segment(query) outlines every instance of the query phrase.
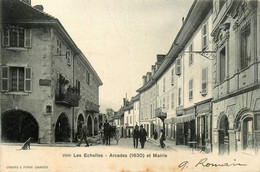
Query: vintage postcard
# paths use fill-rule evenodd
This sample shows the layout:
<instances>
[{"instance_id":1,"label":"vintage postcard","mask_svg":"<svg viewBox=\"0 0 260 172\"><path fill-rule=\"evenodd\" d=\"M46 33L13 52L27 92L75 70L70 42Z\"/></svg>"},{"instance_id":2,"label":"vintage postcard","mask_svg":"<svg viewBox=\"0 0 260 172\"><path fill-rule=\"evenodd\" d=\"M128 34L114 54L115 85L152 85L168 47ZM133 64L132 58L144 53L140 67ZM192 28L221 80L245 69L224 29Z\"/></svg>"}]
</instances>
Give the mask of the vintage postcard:
<instances>
[{"instance_id":1,"label":"vintage postcard","mask_svg":"<svg viewBox=\"0 0 260 172\"><path fill-rule=\"evenodd\" d=\"M0 0L0 28L1 32L0 65L0 139L0 172L82 172L91 171L96 172L202 172L226 172L241 171L260 172L260 17L260 1L254 0L90 0Z\"/></svg>"}]
</instances>

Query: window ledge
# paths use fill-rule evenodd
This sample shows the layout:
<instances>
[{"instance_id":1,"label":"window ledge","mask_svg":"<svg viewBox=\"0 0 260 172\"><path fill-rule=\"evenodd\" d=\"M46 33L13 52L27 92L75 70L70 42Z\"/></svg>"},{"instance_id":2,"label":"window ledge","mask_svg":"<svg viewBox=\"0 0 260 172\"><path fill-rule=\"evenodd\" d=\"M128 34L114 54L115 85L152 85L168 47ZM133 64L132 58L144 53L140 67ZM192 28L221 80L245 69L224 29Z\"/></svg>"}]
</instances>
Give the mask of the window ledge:
<instances>
[{"instance_id":1,"label":"window ledge","mask_svg":"<svg viewBox=\"0 0 260 172\"><path fill-rule=\"evenodd\" d=\"M24 95L25 96L30 94L26 92L7 92L4 94L9 95Z\"/></svg>"},{"instance_id":2,"label":"window ledge","mask_svg":"<svg viewBox=\"0 0 260 172\"><path fill-rule=\"evenodd\" d=\"M28 48L22 47L6 47L7 50L11 50L24 51L28 50Z\"/></svg>"}]
</instances>

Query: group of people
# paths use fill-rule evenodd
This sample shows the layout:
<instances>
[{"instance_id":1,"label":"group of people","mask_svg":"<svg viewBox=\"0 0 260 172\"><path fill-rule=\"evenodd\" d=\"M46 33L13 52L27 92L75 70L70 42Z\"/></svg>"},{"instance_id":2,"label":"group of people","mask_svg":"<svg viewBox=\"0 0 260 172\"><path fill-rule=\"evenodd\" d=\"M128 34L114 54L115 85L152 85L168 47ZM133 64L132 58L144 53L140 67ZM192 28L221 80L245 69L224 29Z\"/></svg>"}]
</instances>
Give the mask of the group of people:
<instances>
[{"instance_id":1,"label":"group of people","mask_svg":"<svg viewBox=\"0 0 260 172\"><path fill-rule=\"evenodd\" d=\"M140 140L141 148L143 149L145 145L147 133L145 129L144 129L142 124L140 127L140 130L138 125L136 125L133 131L133 142L134 148L138 148L138 139Z\"/></svg>"}]
</instances>

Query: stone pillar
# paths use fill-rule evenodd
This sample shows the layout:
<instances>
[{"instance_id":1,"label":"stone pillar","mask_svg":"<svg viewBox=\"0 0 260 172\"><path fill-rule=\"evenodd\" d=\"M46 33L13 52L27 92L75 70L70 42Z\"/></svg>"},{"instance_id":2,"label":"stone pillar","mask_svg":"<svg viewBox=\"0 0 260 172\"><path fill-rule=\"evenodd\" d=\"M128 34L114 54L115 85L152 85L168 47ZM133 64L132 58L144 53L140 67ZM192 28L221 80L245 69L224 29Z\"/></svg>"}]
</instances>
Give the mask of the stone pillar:
<instances>
[{"instance_id":1,"label":"stone pillar","mask_svg":"<svg viewBox=\"0 0 260 172\"><path fill-rule=\"evenodd\" d=\"M212 141L213 139L213 144L212 153L217 154L219 153L219 139L218 141L219 137L219 134L218 129L213 129L212 133L213 131L213 135L211 136L213 136Z\"/></svg>"},{"instance_id":2,"label":"stone pillar","mask_svg":"<svg viewBox=\"0 0 260 172\"><path fill-rule=\"evenodd\" d=\"M233 130L228 130L229 136L229 153L237 152L236 151L237 147L236 138L236 131L232 129Z\"/></svg>"}]
</instances>

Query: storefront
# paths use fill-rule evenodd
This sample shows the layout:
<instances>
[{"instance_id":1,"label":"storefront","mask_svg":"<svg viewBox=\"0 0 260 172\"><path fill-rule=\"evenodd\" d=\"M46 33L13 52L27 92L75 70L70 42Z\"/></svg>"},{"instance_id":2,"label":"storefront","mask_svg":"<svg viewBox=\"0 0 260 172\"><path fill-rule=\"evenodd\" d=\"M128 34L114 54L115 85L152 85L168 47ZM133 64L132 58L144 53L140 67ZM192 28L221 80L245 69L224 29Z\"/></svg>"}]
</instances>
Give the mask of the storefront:
<instances>
[{"instance_id":1,"label":"storefront","mask_svg":"<svg viewBox=\"0 0 260 172\"><path fill-rule=\"evenodd\" d=\"M173 117L172 119L172 123L175 124L176 124L176 145L189 145L188 142L193 141L196 139L195 134L195 111L194 107L183 111L184 113L176 117Z\"/></svg>"},{"instance_id":2,"label":"storefront","mask_svg":"<svg viewBox=\"0 0 260 172\"><path fill-rule=\"evenodd\" d=\"M209 99L207 100L196 104L196 133L197 147L201 148L203 150L208 149L206 150L211 150L212 144L212 136L211 132L212 128L212 119L211 110L212 108L211 103L211 99Z\"/></svg>"}]
</instances>

